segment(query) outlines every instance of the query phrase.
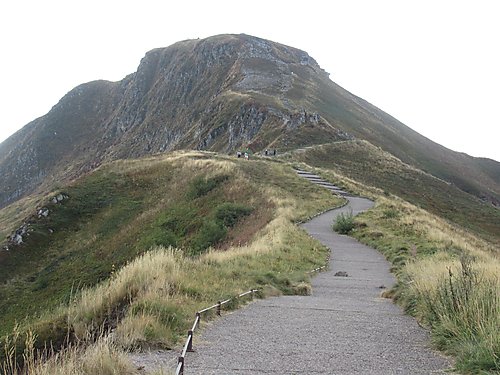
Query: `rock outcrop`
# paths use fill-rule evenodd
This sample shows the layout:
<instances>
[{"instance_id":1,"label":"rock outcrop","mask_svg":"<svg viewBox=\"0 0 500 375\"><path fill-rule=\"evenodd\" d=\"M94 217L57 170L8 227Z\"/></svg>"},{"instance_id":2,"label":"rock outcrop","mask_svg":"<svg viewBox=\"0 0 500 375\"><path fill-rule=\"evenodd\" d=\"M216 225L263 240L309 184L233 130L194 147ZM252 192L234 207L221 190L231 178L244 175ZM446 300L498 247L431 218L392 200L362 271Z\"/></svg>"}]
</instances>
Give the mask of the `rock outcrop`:
<instances>
[{"instance_id":1,"label":"rock outcrop","mask_svg":"<svg viewBox=\"0 0 500 375\"><path fill-rule=\"evenodd\" d=\"M69 198L69 196L63 193L59 193L51 198L47 201L47 205L37 208L34 213L24 220L23 224L18 228L11 233L7 238L7 243L1 247L5 251L10 251L11 249L21 245L26 242L27 239L33 231L33 225L37 223L40 219L41 220L48 218L51 212L51 207L61 203ZM50 229L49 232L51 234L54 232Z\"/></svg>"}]
</instances>

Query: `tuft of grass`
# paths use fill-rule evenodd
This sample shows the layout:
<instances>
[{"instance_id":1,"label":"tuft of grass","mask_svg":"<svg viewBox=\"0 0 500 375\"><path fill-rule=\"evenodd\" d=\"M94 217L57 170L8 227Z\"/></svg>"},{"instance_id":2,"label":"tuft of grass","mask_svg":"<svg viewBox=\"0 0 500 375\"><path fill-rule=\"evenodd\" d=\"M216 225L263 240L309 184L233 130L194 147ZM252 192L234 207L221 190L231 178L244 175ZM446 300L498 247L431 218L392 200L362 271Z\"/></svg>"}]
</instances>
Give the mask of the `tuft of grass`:
<instances>
[{"instance_id":1,"label":"tuft of grass","mask_svg":"<svg viewBox=\"0 0 500 375\"><path fill-rule=\"evenodd\" d=\"M355 228L354 219L352 212L349 213L342 213L338 215L334 222L332 226L333 230L341 234L348 234Z\"/></svg>"},{"instance_id":2,"label":"tuft of grass","mask_svg":"<svg viewBox=\"0 0 500 375\"><path fill-rule=\"evenodd\" d=\"M384 209L383 216L386 219L395 219L399 217L399 214L397 210L393 208L389 208L385 210ZM384 194L385 196L385 193Z\"/></svg>"},{"instance_id":3,"label":"tuft of grass","mask_svg":"<svg viewBox=\"0 0 500 375\"><path fill-rule=\"evenodd\" d=\"M410 289L407 293L406 298L414 301L414 309L422 320L432 329L434 343L436 347L449 353L457 358L456 368L465 373L480 373L486 371L500 371L500 337L498 329L500 325L500 287L499 266L493 267L486 265L474 258L466 255L459 260L449 260L447 266L447 273L443 270L445 264L441 261L439 271L435 273L431 281L422 279L422 271L418 272L420 267L424 265L428 266L428 261L409 265L407 271L415 282L410 285ZM436 259L428 259L436 263Z\"/></svg>"}]
</instances>

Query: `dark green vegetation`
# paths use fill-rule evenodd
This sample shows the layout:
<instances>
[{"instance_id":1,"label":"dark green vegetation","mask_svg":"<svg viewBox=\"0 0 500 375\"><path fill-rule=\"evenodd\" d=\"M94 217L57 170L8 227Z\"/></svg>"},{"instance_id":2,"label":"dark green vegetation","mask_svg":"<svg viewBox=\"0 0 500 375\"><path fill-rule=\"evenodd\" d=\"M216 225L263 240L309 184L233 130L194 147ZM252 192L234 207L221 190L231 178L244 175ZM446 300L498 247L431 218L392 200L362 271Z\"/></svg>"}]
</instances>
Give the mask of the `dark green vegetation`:
<instances>
[{"instance_id":1,"label":"dark green vegetation","mask_svg":"<svg viewBox=\"0 0 500 375\"><path fill-rule=\"evenodd\" d=\"M143 249L147 249L154 246L158 246L182 248L190 255L200 254L208 248L222 243L227 236L229 230L235 226L241 219L251 214L254 209L242 204L223 201L225 197L217 193L217 189L221 191L224 185L230 183L230 175L219 175L211 178L199 176L192 181L188 188L186 198L174 203L158 216L156 220L143 232L137 246Z\"/></svg>"},{"instance_id":2,"label":"dark green vegetation","mask_svg":"<svg viewBox=\"0 0 500 375\"><path fill-rule=\"evenodd\" d=\"M333 223L332 228L337 232L341 234L349 234L354 228L354 218L351 212L346 214L342 213L337 218L335 222Z\"/></svg>"},{"instance_id":3,"label":"dark green vegetation","mask_svg":"<svg viewBox=\"0 0 500 375\"><path fill-rule=\"evenodd\" d=\"M293 153L293 158L315 166L334 170L343 175L349 177L366 185L377 187L385 192L394 194L410 202L463 227L495 243L500 244L500 210L459 189L453 185L421 171L402 162L398 159L365 141L349 141L314 147Z\"/></svg>"}]
</instances>

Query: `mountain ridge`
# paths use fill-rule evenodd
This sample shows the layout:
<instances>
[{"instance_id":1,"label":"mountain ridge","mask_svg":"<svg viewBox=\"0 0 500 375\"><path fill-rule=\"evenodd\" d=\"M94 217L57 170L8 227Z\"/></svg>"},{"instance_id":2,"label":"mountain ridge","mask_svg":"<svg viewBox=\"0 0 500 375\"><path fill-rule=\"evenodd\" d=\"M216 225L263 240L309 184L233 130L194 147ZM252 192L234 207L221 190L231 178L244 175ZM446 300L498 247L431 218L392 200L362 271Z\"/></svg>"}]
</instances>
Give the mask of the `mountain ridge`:
<instances>
[{"instance_id":1,"label":"mountain ridge","mask_svg":"<svg viewBox=\"0 0 500 375\"><path fill-rule=\"evenodd\" d=\"M116 82L100 80L79 85L68 93L45 115L31 122L18 132L0 144L0 208L34 191L49 190L59 181L68 181L96 168L103 162L124 158L132 158L179 149L203 149L230 153L241 147L248 147L256 151L266 148L277 148L282 151L310 145L357 138L366 140L412 165L455 184L463 190L494 204L500 204L500 163L470 157L447 149L422 136L371 104L335 84L313 58L301 50L247 35L220 35L204 39L182 41L165 48L156 48L146 53L135 72Z\"/></svg>"}]
</instances>

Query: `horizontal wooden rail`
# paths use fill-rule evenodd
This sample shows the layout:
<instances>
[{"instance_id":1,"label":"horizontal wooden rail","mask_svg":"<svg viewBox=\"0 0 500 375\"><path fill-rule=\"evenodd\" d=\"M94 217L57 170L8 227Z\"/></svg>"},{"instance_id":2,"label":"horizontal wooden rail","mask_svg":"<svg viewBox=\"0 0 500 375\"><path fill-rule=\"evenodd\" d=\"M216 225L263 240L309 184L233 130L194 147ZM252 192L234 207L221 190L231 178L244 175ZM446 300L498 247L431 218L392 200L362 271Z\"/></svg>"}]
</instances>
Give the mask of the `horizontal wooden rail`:
<instances>
[{"instance_id":1,"label":"horizontal wooden rail","mask_svg":"<svg viewBox=\"0 0 500 375\"><path fill-rule=\"evenodd\" d=\"M329 266L327 265L323 266L322 266L315 269L307 272L308 274L311 273L319 272L320 271L327 268Z\"/></svg>"},{"instance_id":2,"label":"horizontal wooden rail","mask_svg":"<svg viewBox=\"0 0 500 375\"><path fill-rule=\"evenodd\" d=\"M217 304L211 306L200 311L196 312L196 316L191 330L188 331L188 336L186 342L178 359L178 362L175 374L178 375L184 375L185 359L188 352L193 352L193 341L194 333L201 321L201 316L202 314L211 310L216 309L216 312L220 317L221 313L222 306L236 299L251 295L253 300L254 294L259 291L253 288L252 290L242 293L232 298L227 299L223 301L218 301Z\"/></svg>"},{"instance_id":3,"label":"horizontal wooden rail","mask_svg":"<svg viewBox=\"0 0 500 375\"><path fill-rule=\"evenodd\" d=\"M215 304L211 306L196 312L195 320L191 330L188 331L188 336L185 344L183 347L180 357L178 358L178 362L175 374L178 375L184 375L185 359L188 352L193 352L193 339L195 330L197 329L201 321L201 316L202 314L214 309L216 310L217 315L221 315L222 306L236 299L251 295L253 300L254 294L259 290L253 289L252 290L242 293L234 297L227 299L223 301L219 301ZM327 265L322 266L315 269L307 272L308 274L318 272L324 269L328 268L330 257L328 257L327 261Z\"/></svg>"}]
</instances>

